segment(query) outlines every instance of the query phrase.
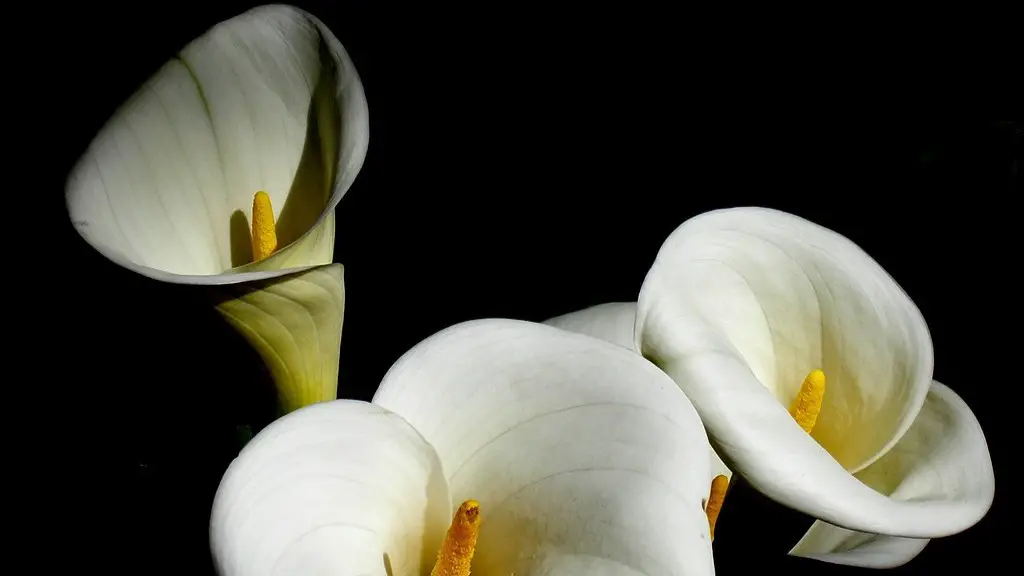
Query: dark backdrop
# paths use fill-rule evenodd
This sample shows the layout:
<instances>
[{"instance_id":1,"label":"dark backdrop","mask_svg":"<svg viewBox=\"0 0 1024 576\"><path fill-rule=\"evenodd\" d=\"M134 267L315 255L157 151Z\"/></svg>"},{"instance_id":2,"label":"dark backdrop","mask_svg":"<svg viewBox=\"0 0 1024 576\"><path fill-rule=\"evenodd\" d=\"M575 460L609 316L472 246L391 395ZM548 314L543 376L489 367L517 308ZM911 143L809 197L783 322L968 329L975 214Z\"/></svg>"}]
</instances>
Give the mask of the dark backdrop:
<instances>
[{"instance_id":1,"label":"dark backdrop","mask_svg":"<svg viewBox=\"0 0 1024 576\"><path fill-rule=\"evenodd\" d=\"M552 15L549 9L491 7L488 11L300 2L328 24L347 48L362 78L371 110L370 148L364 169L339 207L335 261L345 264L347 297L339 393L368 400L389 365L414 343L453 323L486 316L539 320L601 302L633 300L662 239L688 217L719 206L762 205L790 211L849 236L882 264L919 305L933 332L937 375L971 405L989 437L999 487L993 509L979 525L963 534L934 542L899 574L931 574L972 556L1000 563L995 536L1008 512L1003 408L1016 373L1000 342L1019 338L1009 301L1018 290L1014 182L1021 124L993 106L935 112L926 99L958 85L925 53L892 60L887 52L867 57L874 40L821 46L836 30L819 28L813 41L759 29L756 17L742 30L736 20L699 15L599 12ZM266 375L256 355L190 290L157 284L112 266L78 238L61 210L57 184L51 220L76 281L62 285L71 304L60 309L67 340L62 396L75 399L82 423L62 439L76 459L78 482L89 523L73 532L86 551L81 561L110 573L210 573L207 531L210 504L221 474L237 450L235 426L265 420ZM46 175L61 179L114 108L178 48L213 24L250 7L245 3L163 4L64 7L45 33L55 55L37 51L63 129L49 140L61 167ZM859 571L784 556L811 520L741 488L726 503L714 543L718 574L736 574L750 566L793 574L852 574ZM909 73L927 77L929 90L907 91ZM999 94L999 74L994 83L968 84L981 95Z\"/></svg>"}]
</instances>

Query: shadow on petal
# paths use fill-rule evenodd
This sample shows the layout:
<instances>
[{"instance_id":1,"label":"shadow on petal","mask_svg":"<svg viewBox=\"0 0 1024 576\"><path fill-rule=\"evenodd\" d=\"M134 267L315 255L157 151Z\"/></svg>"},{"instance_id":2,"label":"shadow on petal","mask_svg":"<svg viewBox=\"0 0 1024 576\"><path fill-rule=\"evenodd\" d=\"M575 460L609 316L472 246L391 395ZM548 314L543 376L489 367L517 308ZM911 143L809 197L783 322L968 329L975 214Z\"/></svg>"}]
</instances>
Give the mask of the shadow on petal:
<instances>
[{"instance_id":1,"label":"shadow on petal","mask_svg":"<svg viewBox=\"0 0 1024 576\"><path fill-rule=\"evenodd\" d=\"M303 150L291 188L278 216L277 227L278 239L281 247L286 247L311 229L320 217L332 194L334 186L335 165L337 157L337 136L340 130L340 121L337 109L337 101L333 90L337 82L336 66L327 50L325 41L321 37L320 48L320 58L322 66L317 84L311 97L307 121L307 131Z\"/></svg>"},{"instance_id":2,"label":"shadow on petal","mask_svg":"<svg viewBox=\"0 0 1024 576\"><path fill-rule=\"evenodd\" d=\"M231 216L230 223L231 263L232 267L242 266L251 262L253 258L252 251L251 228L247 217L243 211L239 210L235 210Z\"/></svg>"}]
</instances>

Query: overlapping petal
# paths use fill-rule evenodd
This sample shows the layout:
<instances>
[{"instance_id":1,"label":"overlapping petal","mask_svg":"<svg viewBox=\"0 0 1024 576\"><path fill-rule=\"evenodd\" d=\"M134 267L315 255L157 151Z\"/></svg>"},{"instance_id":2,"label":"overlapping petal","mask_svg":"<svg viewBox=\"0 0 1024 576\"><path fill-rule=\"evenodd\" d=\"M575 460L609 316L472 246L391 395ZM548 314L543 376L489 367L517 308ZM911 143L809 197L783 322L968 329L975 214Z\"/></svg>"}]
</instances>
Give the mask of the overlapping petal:
<instances>
[{"instance_id":1,"label":"overlapping petal","mask_svg":"<svg viewBox=\"0 0 1024 576\"><path fill-rule=\"evenodd\" d=\"M978 421L966 403L949 388L934 381L925 402L913 424L896 445L880 459L856 475L862 481L879 492L899 501L954 501L965 507L972 507L976 516L983 516L990 507L994 496L994 473L985 437ZM923 550L929 540L875 535L846 530L818 520L790 553L827 562L873 568L892 568L908 562ZM938 524L945 524L941 509L936 509L933 521Z\"/></svg>"},{"instance_id":2,"label":"overlapping petal","mask_svg":"<svg viewBox=\"0 0 1024 576\"><path fill-rule=\"evenodd\" d=\"M851 476L881 458L900 440L920 410L931 383L932 349L928 330L917 308L884 270L848 239L797 217L772 210L751 208L715 211L693 218L678 228L665 243L645 281L639 297L635 337L642 354L666 370L699 410L714 446L728 464L761 492L788 506L848 529L888 535L929 538L954 534L974 524L983 514L976 505L955 500L901 501L880 494ZM813 434L809 436L793 421L786 408L795 396L805 375L823 368L829 383Z\"/></svg>"},{"instance_id":3,"label":"overlapping petal","mask_svg":"<svg viewBox=\"0 0 1024 576\"><path fill-rule=\"evenodd\" d=\"M406 421L378 406L362 402L340 400L307 407L282 417L260 432L242 451L224 475L214 503L211 521L211 546L218 572L223 576L258 576L278 574L386 575L385 564L390 565L393 575L418 574L429 571L450 519L451 506L441 464L432 448Z\"/></svg>"},{"instance_id":4,"label":"overlapping petal","mask_svg":"<svg viewBox=\"0 0 1024 576\"><path fill-rule=\"evenodd\" d=\"M632 350L636 350L634 339L634 329L636 310L636 302L611 302L597 305L546 320L544 324L550 325L566 330L599 338Z\"/></svg>"},{"instance_id":5,"label":"overlapping petal","mask_svg":"<svg viewBox=\"0 0 1024 576\"><path fill-rule=\"evenodd\" d=\"M666 375L635 353L600 340L533 323L504 320L484 320L457 325L421 343L396 363L380 386L373 402L403 416L435 447L449 479L453 500L478 499L484 516L473 574L492 575L547 573L598 574L712 574L714 570L702 500L707 496L709 465L707 439L695 410Z\"/></svg>"},{"instance_id":6,"label":"overlapping petal","mask_svg":"<svg viewBox=\"0 0 1024 576\"><path fill-rule=\"evenodd\" d=\"M456 325L422 342L400 359L386 376L372 405L341 400L304 408L282 418L260 433L231 465L218 490L210 529L214 556L223 575L283 573L385 574L385 562L394 576L422 574L429 569L455 504L471 498L480 501L483 520L472 572L478 576L558 572L594 575L713 575L714 569L702 499L707 496L708 441L695 410L665 374L633 352L603 341L538 324L508 320L483 320Z\"/></svg>"},{"instance_id":7,"label":"overlapping petal","mask_svg":"<svg viewBox=\"0 0 1024 576\"><path fill-rule=\"evenodd\" d=\"M544 323L562 329L602 339L632 350L636 350L634 339L634 326L636 310L636 302L615 302L597 305L546 320ZM711 450L711 458L710 479L722 474L731 480L732 473L714 450Z\"/></svg>"}]
</instances>

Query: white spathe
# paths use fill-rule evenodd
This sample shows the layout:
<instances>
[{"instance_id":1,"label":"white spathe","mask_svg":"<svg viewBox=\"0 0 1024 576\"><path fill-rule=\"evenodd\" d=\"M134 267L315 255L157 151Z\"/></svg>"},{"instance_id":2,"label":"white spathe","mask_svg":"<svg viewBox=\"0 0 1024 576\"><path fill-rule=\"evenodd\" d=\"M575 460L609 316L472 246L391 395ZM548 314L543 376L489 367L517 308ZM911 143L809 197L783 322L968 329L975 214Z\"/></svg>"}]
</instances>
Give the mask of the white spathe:
<instances>
[{"instance_id":1,"label":"white spathe","mask_svg":"<svg viewBox=\"0 0 1024 576\"><path fill-rule=\"evenodd\" d=\"M634 341L634 329L636 309L636 302L614 302L600 304L578 311L569 313L546 320L544 324L601 339L637 352ZM709 484L717 475L723 475L731 481L732 472L712 448Z\"/></svg>"},{"instance_id":2,"label":"white spathe","mask_svg":"<svg viewBox=\"0 0 1024 576\"><path fill-rule=\"evenodd\" d=\"M96 250L120 265L157 280L190 284L230 284L279 276L333 261L334 210L362 167L368 144L368 109L362 86L351 60L335 36L315 17L291 6L262 6L214 26L171 59L115 113L95 138L70 174L66 191L67 207L76 229ZM270 194L277 222L279 250L271 257L252 265L249 238L253 195L261 189Z\"/></svg>"},{"instance_id":3,"label":"white spathe","mask_svg":"<svg viewBox=\"0 0 1024 576\"><path fill-rule=\"evenodd\" d=\"M628 303L604 304L552 319L548 323L622 344L642 352L670 374L700 412L713 446L755 488L786 505L820 519L790 553L835 563L871 567L893 567L911 560L931 538L959 533L981 519L992 504L995 478L985 438L974 415L957 395L932 379L932 347L929 332L917 308L886 272L847 238L795 216L769 209L741 208L708 212L684 223L667 239L646 279L635 309ZM825 371L827 384L822 410L811 436L801 430L786 410L806 375L818 367ZM630 314L638 312L631 341L623 332Z\"/></svg>"},{"instance_id":4,"label":"white spathe","mask_svg":"<svg viewBox=\"0 0 1024 576\"><path fill-rule=\"evenodd\" d=\"M333 263L336 206L351 186L364 161L368 143L368 109L360 79L344 48L324 24L308 13L285 5L262 6L214 26L164 65L106 123L72 171L66 187L67 206L76 231L99 252L124 268L163 282L209 286L218 311L258 351L272 373L282 412L315 402L337 398L339 350L344 310L343 266ZM275 216L278 250L267 258L251 263L251 209L255 192L268 192Z\"/></svg>"},{"instance_id":5,"label":"white spathe","mask_svg":"<svg viewBox=\"0 0 1024 576\"><path fill-rule=\"evenodd\" d=\"M599 340L533 323L505 320L480 320L457 325L432 336L406 353L385 376L372 404L341 400L304 408L277 420L246 446L227 471L218 490L211 519L211 543L218 570L226 576L256 576L277 573L351 575L379 575L408 576L428 574L455 507L467 498L480 501L482 518L473 576L549 573L591 575L712 575L714 570L707 520L700 501L707 496L708 440L695 410L665 374L636 354Z\"/></svg>"}]
</instances>

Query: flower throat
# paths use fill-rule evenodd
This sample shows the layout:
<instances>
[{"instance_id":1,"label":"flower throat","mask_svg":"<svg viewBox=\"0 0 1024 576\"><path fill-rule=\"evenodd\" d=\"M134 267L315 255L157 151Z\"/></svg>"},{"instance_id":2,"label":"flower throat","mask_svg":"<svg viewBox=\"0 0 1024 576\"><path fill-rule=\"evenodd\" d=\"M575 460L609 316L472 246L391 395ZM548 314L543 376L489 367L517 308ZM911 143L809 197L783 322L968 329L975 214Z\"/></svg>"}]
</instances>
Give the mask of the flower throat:
<instances>
[{"instance_id":1,"label":"flower throat","mask_svg":"<svg viewBox=\"0 0 1024 576\"><path fill-rule=\"evenodd\" d=\"M806 433L810 434L814 427L821 409L825 390L825 376L822 370L818 369L813 371L805 378L797 395L789 408L789 413L797 423ZM705 511L708 519L711 540L714 541L714 530L729 484L728 478L723 475L718 475L712 480L709 497L706 502Z\"/></svg>"}]
</instances>

